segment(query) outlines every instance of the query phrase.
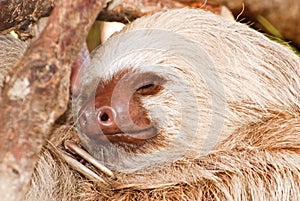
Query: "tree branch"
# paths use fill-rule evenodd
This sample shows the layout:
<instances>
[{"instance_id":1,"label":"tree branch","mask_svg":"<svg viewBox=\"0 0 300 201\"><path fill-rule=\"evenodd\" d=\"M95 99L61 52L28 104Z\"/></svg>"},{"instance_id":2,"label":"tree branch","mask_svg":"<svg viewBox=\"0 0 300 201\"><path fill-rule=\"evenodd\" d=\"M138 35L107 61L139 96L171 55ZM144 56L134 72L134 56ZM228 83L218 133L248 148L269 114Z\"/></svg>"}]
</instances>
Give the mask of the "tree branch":
<instances>
[{"instance_id":1,"label":"tree branch","mask_svg":"<svg viewBox=\"0 0 300 201\"><path fill-rule=\"evenodd\" d=\"M1 124L0 131L0 197L4 200L22 200L28 186L37 156L49 134L51 127L56 119L65 111L69 96L69 83L71 66L82 46L88 31L100 10L104 5L104 1L83 0L71 1L66 1L62 0L56 2L57 5L53 11L45 28L38 39L33 42L20 61L13 67L9 71L1 93L0 106L0 120Z\"/></svg>"},{"instance_id":2,"label":"tree branch","mask_svg":"<svg viewBox=\"0 0 300 201\"><path fill-rule=\"evenodd\" d=\"M172 8L184 8L182 7L200 8L220 14L222 6L218 4L209 2L204 4L200 1L180 0L111 0L106 6L98 15L97 19L107 21L115 21L127 23L128 21L132 21L139 17L157 12L162 10L166 10ZM4 0L0 2L0 33L7 33L13 30L16 31L21 39L25 39L32 36L30 30L31 25L33 24L41 17L49 15L56 2L55 0L38 0L28 1L24 0L17 4L17 0Z\"/></svg>"}]
</instances>

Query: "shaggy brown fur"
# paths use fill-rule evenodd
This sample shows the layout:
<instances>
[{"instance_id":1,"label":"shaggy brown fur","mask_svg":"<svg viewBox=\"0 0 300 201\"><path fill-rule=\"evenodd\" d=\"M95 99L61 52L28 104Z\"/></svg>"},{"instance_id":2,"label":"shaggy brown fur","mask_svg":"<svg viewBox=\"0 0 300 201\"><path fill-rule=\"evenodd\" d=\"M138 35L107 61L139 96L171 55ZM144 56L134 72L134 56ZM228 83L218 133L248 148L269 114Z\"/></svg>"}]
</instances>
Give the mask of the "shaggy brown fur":
<instances>
[{"instance_id":1,"label":"shaggy brown fur","mask_svg":"<svg viewBox=\"0 0 300 201\"><path fill-rule=\"evenodd\" d=\"M184 9L177 11L171 11L144 18L126 28L125 32L136 27L145 28L163 28L190 36L193 40L198 41L211 57L225 84L226 100L228 107L224 116L226 120L222 132L221 140L205 154L197 154L197 142L202 146L201 141L197 141L182 157L175 161L164 163L162 167L160 163L125 172L125 168L117 165L111 167L117 179L112 179L102 174L109 185L105 185L101 182L91 181L68 166L60 154L65 151L62 145L64 140L71 139L87 147L94 148L79 139L73 125L68 116L60 120L54 129L52 137L42 152L36 168L26 200L82 200L86 201L103 200L169 200L219 200L223 201L232 200L264 200L269 201L278 200L283 201L300 200L300 162L299 91L298 86L300 78L299 73L300 60L293 53L282 46L274 43L247 27L234 22L230 22L205 12ZM206 102L201 96L207 96L207 89L200 86L195 93L199 93L199 102ZM192 76L189 68L181 67L181 73ZM200 138L204 128L194 136ZM90 165L85 165L102 175L95 168ZM200 20L199 24L193 24L195 19ZM207 107L204 112L210 117L207 112L211 109ZM199 37L204 34L207 41ZM217 49L223 50L214 55ZM178 65L175 57L173 62ZM96 154L98 148L93 150Z\"/></svg>"},{"instance_id":2,"label":"shaggy brown fur","mask_svg":"<svg viewBox=\"0 0 300 201\"><path fill-rule=\"evenodd\" d=\"M0 87L2 87L2 84L3 80L8 68L17 62L20 57L22 56L25 51L27 46L26 42L23 42L19 40L17 40L11 35L0 35L0 49L1 47L0 54L0 59L1 57L0 64Z\"/></svg>"}]
</instances>

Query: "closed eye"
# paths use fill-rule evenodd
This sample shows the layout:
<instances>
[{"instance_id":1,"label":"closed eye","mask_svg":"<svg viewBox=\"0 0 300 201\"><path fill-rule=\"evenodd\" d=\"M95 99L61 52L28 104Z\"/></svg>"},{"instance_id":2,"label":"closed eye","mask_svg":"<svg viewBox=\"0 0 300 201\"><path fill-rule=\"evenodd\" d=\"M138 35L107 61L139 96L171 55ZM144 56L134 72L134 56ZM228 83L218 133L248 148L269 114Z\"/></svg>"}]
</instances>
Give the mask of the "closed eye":
<instances>
[{"instance_id":1,"label":"closed eye","mask_svg":"<svg viewBox=\"0 0 300 201\"><path fill-rule=\"evenodd\" d=\"M154 84L155 83L150 83L145 85L144 85L136 90L137 93L141 95L154 95L158 93L162 88L162 86Z\"/></svg>"},{"instance_id":2,"label":"closed eye","mask_svg":"<svg viewBox=\"0 0 300 201\"><path fill-rule=\"evenodd\" d=\"M149 89L150 88L154 86L154 84L152 83L150 84L148 84L143 86L138 89L139 90Z\"/></svg>"}]
</instances>

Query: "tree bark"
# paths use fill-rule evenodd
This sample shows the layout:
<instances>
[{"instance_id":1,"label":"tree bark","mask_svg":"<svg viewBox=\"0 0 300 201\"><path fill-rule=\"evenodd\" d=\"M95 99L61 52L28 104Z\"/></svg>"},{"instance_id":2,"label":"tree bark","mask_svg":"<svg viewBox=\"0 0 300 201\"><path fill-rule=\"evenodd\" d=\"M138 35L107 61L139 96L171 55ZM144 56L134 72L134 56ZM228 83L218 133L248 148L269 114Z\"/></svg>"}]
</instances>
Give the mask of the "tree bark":
<instances>
[{"instance_id":1,"label":"tree bark","mask_svg":"<svg viewBox=\"0 0 300 201\"><path fill-rule=\"evenodd\" d=\"M172 8L181 8L185 7L200 8L220 14L222 6L214 3L207 3L205 4L200 1L191 1L191 2L183 0L110 0L106 6L98 15L97 19L105 21L115 21L127 23L139 17L157 12L162 10L166 10ZM19 0L4 0L0 2L0 33L4 34L13 30L18 33L19 37L24 40L33 36L30 30L31 25L35 23L40 18L49 15L57 0L36 0L28 1L24 0L19 3ZM70 21L70 18L65 19Z\"/></svg>"},{"instance_id":2,"label":"tree bark","mask_svg":"<svg viewBox=\"0 0 300 201\"><path fill-rule=\"evenodd\" d=\"M40 18L44 16L49 16L54 6L54 0L30 0L32 1L24 0L23 1L17 0L4 0L0 2L0 33L4 34L14 30L19 33L20 36L24 38L28 36L28 28L31 24L35 22Z\"/></svg>"},{"instance_id":3,"label":"tree bark","mask_svg":"<svg viewBox=\"0 0 300 201\"><path fill-rule=\"evenodd\" d=\"M100 11L100 8L104 6L104 1L83 0L71 1L66 1L62 0L56 2L56 6L52 13L46 26L39 38L32 43L19 62L9 70L3 89L1 91L0 106L0 120L1 124L0 131L0 194L1 200L21 200L26 193L37 156L49 134L52 126L56 119L65 111L67 103L69 99L69 90L70 72L71 66L81 48L89 29Z\"/></svg>"}]
</instances>

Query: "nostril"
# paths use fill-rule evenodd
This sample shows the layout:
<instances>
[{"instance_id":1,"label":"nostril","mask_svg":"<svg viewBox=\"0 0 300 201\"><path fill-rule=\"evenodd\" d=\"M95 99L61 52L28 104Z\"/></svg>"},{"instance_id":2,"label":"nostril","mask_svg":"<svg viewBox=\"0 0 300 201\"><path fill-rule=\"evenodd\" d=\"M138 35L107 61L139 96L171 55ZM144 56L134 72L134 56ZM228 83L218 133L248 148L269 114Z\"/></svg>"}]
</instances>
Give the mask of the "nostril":
<instances>
[{"instance_id":1,"label":"nostril","mask_svg":"<svg viewBox=\"0 0 300 201\"><path fill-rule=\"evenodd\" d=\"M101 126L109 126L113 125L114 122L116 117L116 113L114 109L112 107L106 106L104 106L98 109L98 120Z\"/></svg>"},{"instance_id":2,"label":"nostril","mask_svg":"<svg viewBox=\"0 0 300 201\"><path fill-rule=\"evenodd\" d=\"M104 113L100 115L100 120L103 121L108 121L109 119L109 115L106 113Z\"/></svg>"}]
</instances>

